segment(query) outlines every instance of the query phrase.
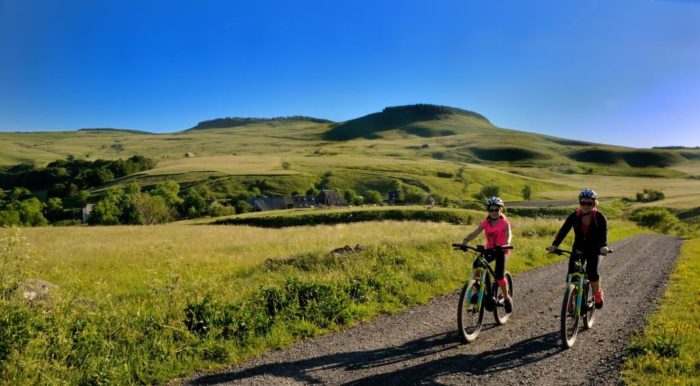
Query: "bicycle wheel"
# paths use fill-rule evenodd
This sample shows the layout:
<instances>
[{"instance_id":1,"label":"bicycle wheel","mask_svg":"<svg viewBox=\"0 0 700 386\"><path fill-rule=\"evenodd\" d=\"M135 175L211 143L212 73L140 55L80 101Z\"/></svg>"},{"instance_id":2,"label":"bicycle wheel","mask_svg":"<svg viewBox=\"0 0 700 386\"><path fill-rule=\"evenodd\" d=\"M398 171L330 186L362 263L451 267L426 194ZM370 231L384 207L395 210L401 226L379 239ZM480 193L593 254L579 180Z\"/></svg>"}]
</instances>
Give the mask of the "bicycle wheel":
<instances>
[{"instance_id":1,"label":"bicycle wheel","mask_svg":"<svg viewBox=\"0 0 700 386\"><path fill-rule=\"evenodd\" d=\"M565 292L565 293L562 305L561 316L561 335L563 346L566 348L571 348L574 344L577 338L579 318L576 314L576 303L578 292L577 286L573 284L569 284Z\"/></svg>"},{"instance_id":2,"label":"bicycle wheel","mask_svg":"<svg viewBox=\"0 0 700 386\"><path fill-rule=\"evenodd\" d=\"M586 308L584 315L583 313L584 322L584 326L588 329L592 328L595 322L595 314L596 310L592 287L586 283L584 290L584 301L583 303Z\"/></svg>"},{"instance_id":3,"label":"bicycle wheel","mask_svg":"<svg viewBox=\"0 0 700 386\"><path fill-rule=\"evenodd\" d=\"M506 313L501 289L496 284L495 289L495 293L496 305L494 308L493 313L495 320L498 325L502 325L506 323L512 314ZM513 296L513 281L512 277L510 273L506 271L503 277L507 280L508 286L508 292L512 302Z\"/></svg>"},{"instance_id":4,"label":"bicycle wheel","mask_svg":"<svg viewBox=\"0 0 700 386\"><path fill-rule=\"evenodd\" d=\"M459 299L457 316L458 322L458 327L462 341L465 343L473 342L477 337L482 326L484 310L484 300L482 300L481 308L471 302L472 295L472 289L476 289L475 287L476 281L471 281L462 288Z\"/></svg>"}]
</instances>

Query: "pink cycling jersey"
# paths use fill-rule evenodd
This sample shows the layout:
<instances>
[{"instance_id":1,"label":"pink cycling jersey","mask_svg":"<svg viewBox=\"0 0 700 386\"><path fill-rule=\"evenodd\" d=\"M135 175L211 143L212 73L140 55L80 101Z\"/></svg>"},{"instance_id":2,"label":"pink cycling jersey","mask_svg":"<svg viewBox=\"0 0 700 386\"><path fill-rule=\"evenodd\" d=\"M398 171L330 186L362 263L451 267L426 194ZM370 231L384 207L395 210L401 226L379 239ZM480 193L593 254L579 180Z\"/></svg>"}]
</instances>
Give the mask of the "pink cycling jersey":
<instances>
[{"instance_id":1,"label":"pink cycling jersey","mask_svg":"<svg viewBox=\"0 0 700 386\"><path fill-rule=\"evenodd\" d=\"M484 230L484 232L486 239L486 248L492 248L496 246L502 246L508 244L507 231L507 227L509 223L505 217L501 216L492 226L488 218L483 221L481 225ZM507 255L511 250L506 250Z\"/></svg>"}]
</instances>

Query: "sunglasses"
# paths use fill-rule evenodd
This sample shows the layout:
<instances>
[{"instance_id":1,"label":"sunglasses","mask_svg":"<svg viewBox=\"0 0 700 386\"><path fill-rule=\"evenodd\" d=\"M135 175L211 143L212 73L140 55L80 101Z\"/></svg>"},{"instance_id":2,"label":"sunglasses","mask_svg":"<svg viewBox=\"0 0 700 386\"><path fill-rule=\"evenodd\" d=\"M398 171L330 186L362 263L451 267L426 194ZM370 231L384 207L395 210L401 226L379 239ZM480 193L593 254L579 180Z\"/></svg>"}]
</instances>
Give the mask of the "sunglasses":
<instances>
[{"instance_id":1,"label":"sunglasses","mask_svg":"<svg viewBox=\"0 0 700 386\"><path fill-rule=\"evenodd\" d=\"M593 206L594 204L594 202L588 201L580 201L580 205L583 206Z\"/></svg>"},{"instance_id":2,"label":"sunglasses","mask_svg":"<svg viewBox=\"0 0 700 386\"><path fill-rule=\"evenodd\" d=\"M500 208L496 208L496 209L489 208L488 211L488 212L493 213L498 213L500 210Z\"/></svg>"}]
</instances>

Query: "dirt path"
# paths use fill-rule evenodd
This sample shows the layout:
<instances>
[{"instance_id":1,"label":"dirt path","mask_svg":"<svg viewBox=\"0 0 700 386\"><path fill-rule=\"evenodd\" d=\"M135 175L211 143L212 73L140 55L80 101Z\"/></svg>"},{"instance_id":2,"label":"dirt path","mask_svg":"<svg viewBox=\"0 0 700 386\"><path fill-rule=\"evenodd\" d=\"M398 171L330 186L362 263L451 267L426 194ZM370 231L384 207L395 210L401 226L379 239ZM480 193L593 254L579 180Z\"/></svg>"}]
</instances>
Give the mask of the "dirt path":
<instances>
[{"instance_id":1,"label":"dirt path","mask_svg":"<svg viewBox=\"0 0 700 386\"><path fill-rule=\"evenodd\" d=\"M654 301L663 291L668 275L672 270L682 242L676 238L654 235L640 235L614 244L615 253L605 258L601 264L601 273L606 295L606 307L597 314L595 327L589 331L582 330L574 348L563 351L559 339L559 314L564 287L566 265L559 263L515 276L515 314L505 326L496 327L490 314L485 315L485 327L474 344L460 344L456 329L456 308L458 293L437 298L427 304L397 315L377 317L372 322L341 332L299 343L285 350L271 352L250 362L217 374L195 376L187 382L194 385L225 384L271 385L324 384L340 385L445 384L606 384L619 384L619 369L630 332L642 328L644 317L654 308Z\"/></svg>"}]
</instances>

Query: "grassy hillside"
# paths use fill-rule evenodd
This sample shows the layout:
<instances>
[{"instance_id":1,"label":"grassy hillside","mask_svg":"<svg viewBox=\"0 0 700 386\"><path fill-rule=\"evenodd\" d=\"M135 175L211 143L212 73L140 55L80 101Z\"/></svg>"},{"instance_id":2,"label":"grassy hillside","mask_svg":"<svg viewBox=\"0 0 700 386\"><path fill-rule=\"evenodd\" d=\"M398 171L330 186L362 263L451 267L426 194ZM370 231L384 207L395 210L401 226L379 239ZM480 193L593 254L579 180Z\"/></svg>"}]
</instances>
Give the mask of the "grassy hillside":
<instances>
[{"instance_id":1,"label":"grassy hillside","mask_svg":"<svg viewBox=\"0 0 700 386\"><path fill-rule=\"evenodd\" d=\"M692 192L698 185L700 170L700 151L696 149L635 149L582 142L499 128L477 113L443 106L414 105L388 108L381 112L337 124L322 119L299 117L266 119L248 118L224 118L201 122L194 129L168 134L154 134L125 130L84 130L65 132L0 133L0 165L27 163L41 165L70 156L86 160L126 158L138 154L159 160L158 165L150 171L114 181L104 188L135 181L143 185L156 184L171 179L186 185L207 184L223 195L238 189L237 185L262 182L271 187L267 194L288 194L323 185L337 189L376 190L385 193L398 183L410 190L457 200L472 199L484 185L499 185L506 200L521 199L521 189L528 184L533 190L533 199L570 199L582 186L593 186L606 196L632 196L643 188L662 188L670 206L689 209L700 205ZM193 158L184 157L187 152L195 154Z\"/></svg>"}]
</instances>

